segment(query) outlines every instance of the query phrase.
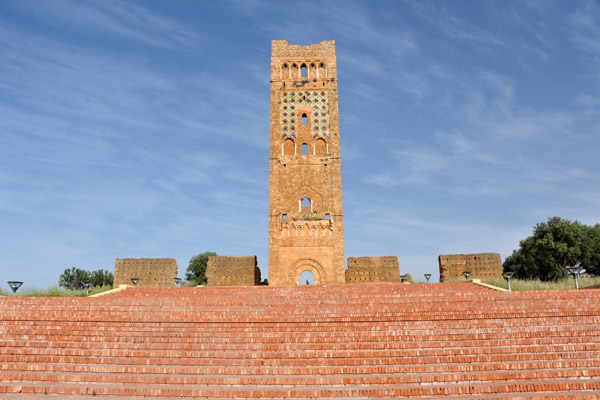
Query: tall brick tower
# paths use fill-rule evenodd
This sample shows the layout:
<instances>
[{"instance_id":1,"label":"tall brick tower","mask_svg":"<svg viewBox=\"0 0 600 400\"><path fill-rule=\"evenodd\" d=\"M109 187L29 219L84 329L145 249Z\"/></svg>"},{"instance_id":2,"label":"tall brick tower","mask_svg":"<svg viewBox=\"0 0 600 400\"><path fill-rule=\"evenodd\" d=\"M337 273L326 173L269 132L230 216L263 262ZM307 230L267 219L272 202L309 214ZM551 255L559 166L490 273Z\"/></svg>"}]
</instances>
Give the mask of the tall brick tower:
<instances>
[{"instance_id":1,"label":"tall brick tower","mask_svg":"<svg viewBox=\"0 0 600 400\"><path fill-rule=\"evenodd\" d=\"M344 252L342 192L336 59L334 41L326 41L308 46L290 45L285 40L272 41L271 76L270 154L269 235L269 285L292 285L298 283L300 274L309 270L314 276L316 284L344 283L345 262Z\"/></svg>"}]
</instances>

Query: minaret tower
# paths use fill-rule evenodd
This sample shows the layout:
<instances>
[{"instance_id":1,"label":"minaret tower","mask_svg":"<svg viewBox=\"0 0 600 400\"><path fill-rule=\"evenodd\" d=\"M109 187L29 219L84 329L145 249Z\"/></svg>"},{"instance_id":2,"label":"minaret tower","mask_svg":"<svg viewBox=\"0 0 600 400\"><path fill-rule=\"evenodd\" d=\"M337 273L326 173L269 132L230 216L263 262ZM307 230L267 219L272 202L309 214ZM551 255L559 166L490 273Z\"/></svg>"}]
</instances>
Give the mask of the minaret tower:
<instances>
[{"instance_id":1,"label":"minaret tower","mask_svg":"<svg viewBox=\"0 0 600 400\"><path fill-rule=\"evenodd\" d=\"M325 41L308 46L290 45L285 40L272 41L271 76L269 227L269 285L292 285L298 283L300 274L307 270L313 274L316 284L345 284L345 268L339 122L335 41Z\"/></svg>"}]
</instances>

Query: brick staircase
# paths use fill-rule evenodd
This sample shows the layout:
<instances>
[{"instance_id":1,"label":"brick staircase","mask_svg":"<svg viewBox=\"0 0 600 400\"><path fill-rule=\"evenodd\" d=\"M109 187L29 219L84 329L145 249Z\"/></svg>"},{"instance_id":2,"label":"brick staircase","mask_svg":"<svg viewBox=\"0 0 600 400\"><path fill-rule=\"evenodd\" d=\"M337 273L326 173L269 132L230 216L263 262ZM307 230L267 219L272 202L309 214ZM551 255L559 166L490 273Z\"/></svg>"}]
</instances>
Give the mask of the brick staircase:
<instances>
[{"instance_id":1,"label":"brick staircase","mask_svg":"<svg viewBox=\"0 0 600 400\"><path fill-rule=\"evenodd\" d=\"M134 398L387 398L600 399L600 289L527 292L498 292L468 283L450 284L381 284L281 287L134 288L99 298L0 298L0 399L89 399L96 395L107 399Z\"/></svg>"}]
</instances>

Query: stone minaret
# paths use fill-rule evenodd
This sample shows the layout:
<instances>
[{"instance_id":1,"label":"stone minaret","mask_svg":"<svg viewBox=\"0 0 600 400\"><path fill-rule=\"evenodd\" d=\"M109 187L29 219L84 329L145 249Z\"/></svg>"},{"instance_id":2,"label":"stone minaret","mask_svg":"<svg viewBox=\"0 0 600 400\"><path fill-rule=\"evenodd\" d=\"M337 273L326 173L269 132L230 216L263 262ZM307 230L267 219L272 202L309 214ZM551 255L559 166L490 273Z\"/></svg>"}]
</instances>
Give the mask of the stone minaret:
<instances>
[{"instance_id":1,"label":"stone minaret","mask_svg":"<svg viewBox=\"0 0 600 400\"><path fill-rule=\"evenodd\" d=\"M305 271L311 271L317 284L345 283L345 271L340 142L335 41L327 41L307 46L291 45L284 41L272 41L271 76L269 227L269 285L297 285L300 274Z\"/></svg>"}]
</instances>

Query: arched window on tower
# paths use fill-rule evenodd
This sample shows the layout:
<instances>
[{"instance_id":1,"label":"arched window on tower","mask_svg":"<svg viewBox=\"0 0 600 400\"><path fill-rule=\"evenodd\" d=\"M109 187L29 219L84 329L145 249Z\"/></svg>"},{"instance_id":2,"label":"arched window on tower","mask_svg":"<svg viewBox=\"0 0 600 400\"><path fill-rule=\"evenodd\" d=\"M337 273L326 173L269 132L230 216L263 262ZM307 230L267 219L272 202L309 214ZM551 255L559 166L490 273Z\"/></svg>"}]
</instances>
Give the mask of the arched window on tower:
<instances>
[{"instance_id":1,"label":"arched window on tower","mask_svg":"<svg viewBox=\"0 0 600 400\"><path fill-rule=\"evenodd\" d=\"M312 207L311 200L307 197L306 193L304 197L301 201L301 211L311 211Z\"/></svg>"},{"instance_id":2,"label":"arched window on tower","mask_svg":"<svg viewBox=\"0 0 600 400\"><path fill-rule=\"evenodd\" d=\"M303 143L302 148L302 155L308 155L308 147L307 143Z\"/></svg>"},{"instance_id":3,"label":"arched window on tower","mask_svg":"<svg viewBox=\"0 0 600 400\"><path fill-rule=\"evenodd\" d=\"M284 63L282 67L281 75L282 76L280 77L284 79L289 78L289 67L287 63Z\"/></svg>"},{"instance_id":4,"label":"arched window on tower","mask_svg":"<svg viewBox=\"0 0 600 400\"><path fill-rule=\"evenodd\" d=\"M295 155L295 145L293 140L291 139L287 139L284 141L283 148L283 154L286 155Z\"/></svg>"},{"instance_id":5,"label":"arched window on tower","mask_svg":"<svg viewBox=\"0 0 600 400\"><path fill-rule=\"evenodd\" d=\"M307 115L308 114L304 113L302 115L302 125L307 125L308 119Z\"/></svg>"},{"instance_id":6,"label":"arched window on tower","mask_svg":"<svg viewBox=\"0 0 600 400\"><path fill-rule=\"evenodd\" d=\"M307 76L307 66L304 64L302 64L301 67L301 76L302 78L306 78Z\"/></svg>"},{"instance_id":7,"label":"arched window on tower","mask_svg":"<svg viewBox=\"0 0 600 400\"><path fill-rule=\"evenodd\" d=\"M319 73L319 78L326 78L326 74L325 65L324 63L320 63L319 66L318 75Z\"/></svg>"},{"instance_id":8,"label":"arched window on tower","mask_svg":"<svg viewBox=\"0 0 600 400\"><path fill-rule=\"evenodd\" d=\"M318 138L315 144L315 155L326 155L327 153L327 146L325 140Z\"/></svg>"}]
</instances>

